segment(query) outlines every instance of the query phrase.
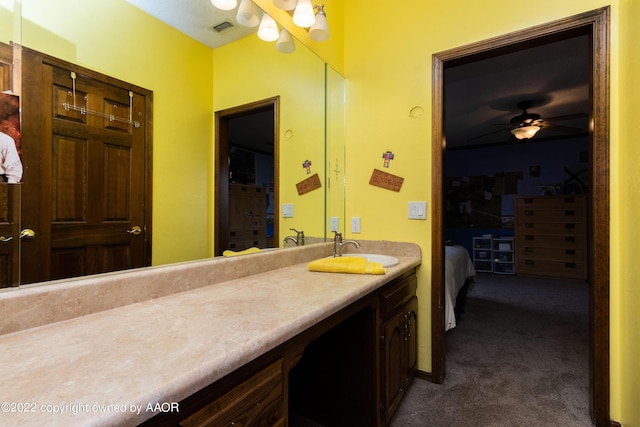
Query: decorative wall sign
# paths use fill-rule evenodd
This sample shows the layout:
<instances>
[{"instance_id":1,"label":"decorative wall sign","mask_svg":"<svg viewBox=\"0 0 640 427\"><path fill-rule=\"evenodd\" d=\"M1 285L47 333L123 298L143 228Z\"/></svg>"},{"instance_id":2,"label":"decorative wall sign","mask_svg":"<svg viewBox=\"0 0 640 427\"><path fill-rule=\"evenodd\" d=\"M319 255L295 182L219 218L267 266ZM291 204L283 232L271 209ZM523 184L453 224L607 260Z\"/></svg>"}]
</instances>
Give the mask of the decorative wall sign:
<instances>
[{"instance_id":1,"label":"decorative wall sign","mask_svg":"<svg viewBox=\"0 0 640 427\"><path fill-rule=\"evenodd\" d=\"M369 184L379 187L394 191L399 192L403 183L404 178L385 172L375 169L374 170L370 179Z\"/></svg>"},{"instance_id":2,"label":"decorative wall sign","mask_svg":"<svg viewBox=\"0 0 640 427\"><path fill-rule=\"evenodd\" d=\"M296 187L299 195L307 193L313 190L321 188L321 183L317 173L308 178L296 184Z\"/></svg>"}]
</instances>

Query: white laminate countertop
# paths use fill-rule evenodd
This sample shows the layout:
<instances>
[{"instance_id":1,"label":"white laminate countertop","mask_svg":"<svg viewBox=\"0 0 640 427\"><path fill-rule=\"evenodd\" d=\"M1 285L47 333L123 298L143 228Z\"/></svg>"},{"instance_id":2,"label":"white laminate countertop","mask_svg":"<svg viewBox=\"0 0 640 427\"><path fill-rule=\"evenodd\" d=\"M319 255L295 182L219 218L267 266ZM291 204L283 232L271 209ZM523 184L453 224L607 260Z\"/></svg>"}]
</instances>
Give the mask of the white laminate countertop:
<instances>
[{"instance_id":1,"label":"white laminate countertop","mask_svg":"<svg viewBox=\"0 0 640 427\"><path fill-rule=\"evenodd\" d=\"M0 336L0 426L98 426L135 425L165 410L175 410L177 402L181 400L288 340L368 294L421 262L419 255L399 256L400 264L388 269L386 276L308 272L306 262L89 314Z\"/></svg>"}]
</instances>

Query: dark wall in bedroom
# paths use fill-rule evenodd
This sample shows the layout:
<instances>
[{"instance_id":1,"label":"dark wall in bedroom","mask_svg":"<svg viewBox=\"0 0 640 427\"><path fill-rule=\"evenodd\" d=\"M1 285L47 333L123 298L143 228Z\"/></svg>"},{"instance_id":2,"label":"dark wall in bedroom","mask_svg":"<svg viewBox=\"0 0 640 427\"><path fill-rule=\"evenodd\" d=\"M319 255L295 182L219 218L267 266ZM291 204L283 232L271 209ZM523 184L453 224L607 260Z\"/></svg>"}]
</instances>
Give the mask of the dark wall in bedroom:
<instances>
[{"instance_id":1,"label":"dark wall in bedroom","mask_svg":"<svg viewBox=\"0 0 640 427\"><path fill-rule=\"evenodd\" d=\"M473 237L488 234L499 236L513 236L513 222L515 198L521 196L552 194L574 194L588 192L588 142L586 138L573 138L551 141L535 140L491 147L449 150L445 151L444 160L444 174L446 186L445 227L445 240L452 240L465 247L471 252Z\"/></svg>"}]
</instances>

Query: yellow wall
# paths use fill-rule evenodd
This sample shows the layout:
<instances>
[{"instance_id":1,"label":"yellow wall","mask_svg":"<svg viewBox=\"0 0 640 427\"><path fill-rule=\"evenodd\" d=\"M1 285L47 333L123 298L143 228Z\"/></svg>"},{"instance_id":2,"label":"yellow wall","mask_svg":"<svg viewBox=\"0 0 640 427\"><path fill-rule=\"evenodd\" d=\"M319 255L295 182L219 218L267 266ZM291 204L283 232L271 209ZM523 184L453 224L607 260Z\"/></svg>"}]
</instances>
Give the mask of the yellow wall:
<instances>
[{"instance_id":1,"label":"yellow wall","mask_svg":"<svg viewBox=\"0 0 640 427\"><path fill-rule=\"evenodd\" d=\"M280 95L280 203L292 203L294 207L294 218L275 218L280 224L280 236L275 241L280 244L285 236L294 234L288 229L293 228L304 231L306 236L324 237L324 187L301 195L297 193L296 184L317 173L322 183L325 179L324 164L324 97L325 65L313 52L298 44L295 52L286 55L276 51L274 43L265 43L253 34L240 40L214 50L214 111L221 110ZM309 176L302 165L307 160L313 162Z\"/></svg>"},{"instance_id":2,"label":"yellow wall","mask_svg":"<svg viewBox=\"0 0 640 427\"><path fill-rule=\"evenodd\" d=\"M361 239L389 239L419 243L423 252L423 264L419 271L420 328L419 333L419 370L431 371L430 323L431 218L421 221L407 219L407 202L417 200L431 201L431 66L434 53L602 7L612 4L611 109L611 233L611 417L627 426L640 426L640 410L637 405L640 392L640 290L635 284L640 271L635 245L640 239L640 231L634 224L640 203L640 175L638 168L640 132L634 115L640 102L640 91L636 76L640 75L640 61L637 44L640 34L636 21L640 18L640 7L637 0L616 0L609 2L594 0L566 1L542 0L524 13L514 13L513 1L491 0L483 2L448 1L444 2L413 0L400 7L372 7L366 0L352 0L344 4L345 74L347 81L347 222L352 215L362 217ZM373 168L381 168L381 153L389 150L395 153L389 172L406 178L401 191L397 193L372 187L368 183ZM408 115L414 106L423 107L424 115L414 118Z\"/></svg>"},{"instance_id":3,"label":"yellow wall","mask_svg":"<svg viewBox=\"0 0 640 427\"><path fill-rule=\"evenodd\" d=\"M339 46L321 55L347 76L347 217L362 217L362 239L386 239L417 242L423 250L419 292L420 304L419 369L430 371L431 359L429 314L430 308L430 255L431 221L406 220L407 201L431 199L431 54L597 8L612 5L611 111L611 417L627 427L640 426L640 409L637 404L640 391L640 288L635 283L640 275L640 265L635 256L640 235L635 223L640 207L640 175L636 163L640 156L640 131L636 116L640 102L640 50L636 44L640 37L640 3L636 0L571 0L563 2L541 0L525 13L514 13L513 2L505 0L435 2L414 0L400 7L372 7L368 0L344 1L344 57ZM154 91L154 264L210 256L212 127L213 105L213 63L217 54L122 2L107 0L23 0L23 8L33 16L23 30L25 45L62 58L133 83ZM395 193L369 186L370 171L381 166L381 153L389 149L396 154L389 172L406 178L401 192ZM417 105L425 109L422 116L411 118L408 111ZM86 16L101 16L100 20L83 28ZM8 31L0 30L1 41L17 40ZM336 34L341 41L341 29L332 28L332 37ZM52 47L53 38L61 44Z\"/></svg>"}]
</instances>

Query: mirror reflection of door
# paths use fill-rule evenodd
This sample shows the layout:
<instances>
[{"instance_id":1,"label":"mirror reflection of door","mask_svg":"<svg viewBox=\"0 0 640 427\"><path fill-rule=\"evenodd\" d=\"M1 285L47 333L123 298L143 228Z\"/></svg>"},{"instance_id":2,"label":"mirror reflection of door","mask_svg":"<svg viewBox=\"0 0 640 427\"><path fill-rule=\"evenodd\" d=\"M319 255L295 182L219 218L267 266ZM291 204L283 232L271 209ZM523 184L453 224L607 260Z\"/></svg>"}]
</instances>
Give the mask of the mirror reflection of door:
<instances>
[{"instance_id":1,"label":"mirror reflection of door","mask_svg":"<svg viewBox=\"0 0 640 427\"><path fill-rule=\"evenodd\" d=\"M18 234L19 236L19 203L21 184L16 185L0 184L0 288L15 286L19 284L19 243ZM11 46L0 43L0 92L3 92L12 90L13 75L12 74L12 62L13 55Z\"/></svg>"},{"instance_id":2,"label":"mirror reflection of door","mask_svg":"<svg viewBox=\"0 0 640 427\"><path fill-rule=\"evenodd\" d=\"M21 280L23 284L119 270L150 265L151 254L150 217L150 170L151 92L51 57L22 48L22 134L25 175L22 186L22 225L34 231L34 237L21 242Z\"/></svg>"},{"instance_id":3,"label":"mirror reflection of door","mask_svg":"<svg viewBox=\"0 0 640 427\"><path fill-rule=\"evenodd\" d=\"M215 255L221 255L225 250L240 251L254 247L261 248L279 247L277 222L278 217L277 150L277 125L278 97L216 112L216 162L215 225Z\"/></svg>"}]
</instances>

